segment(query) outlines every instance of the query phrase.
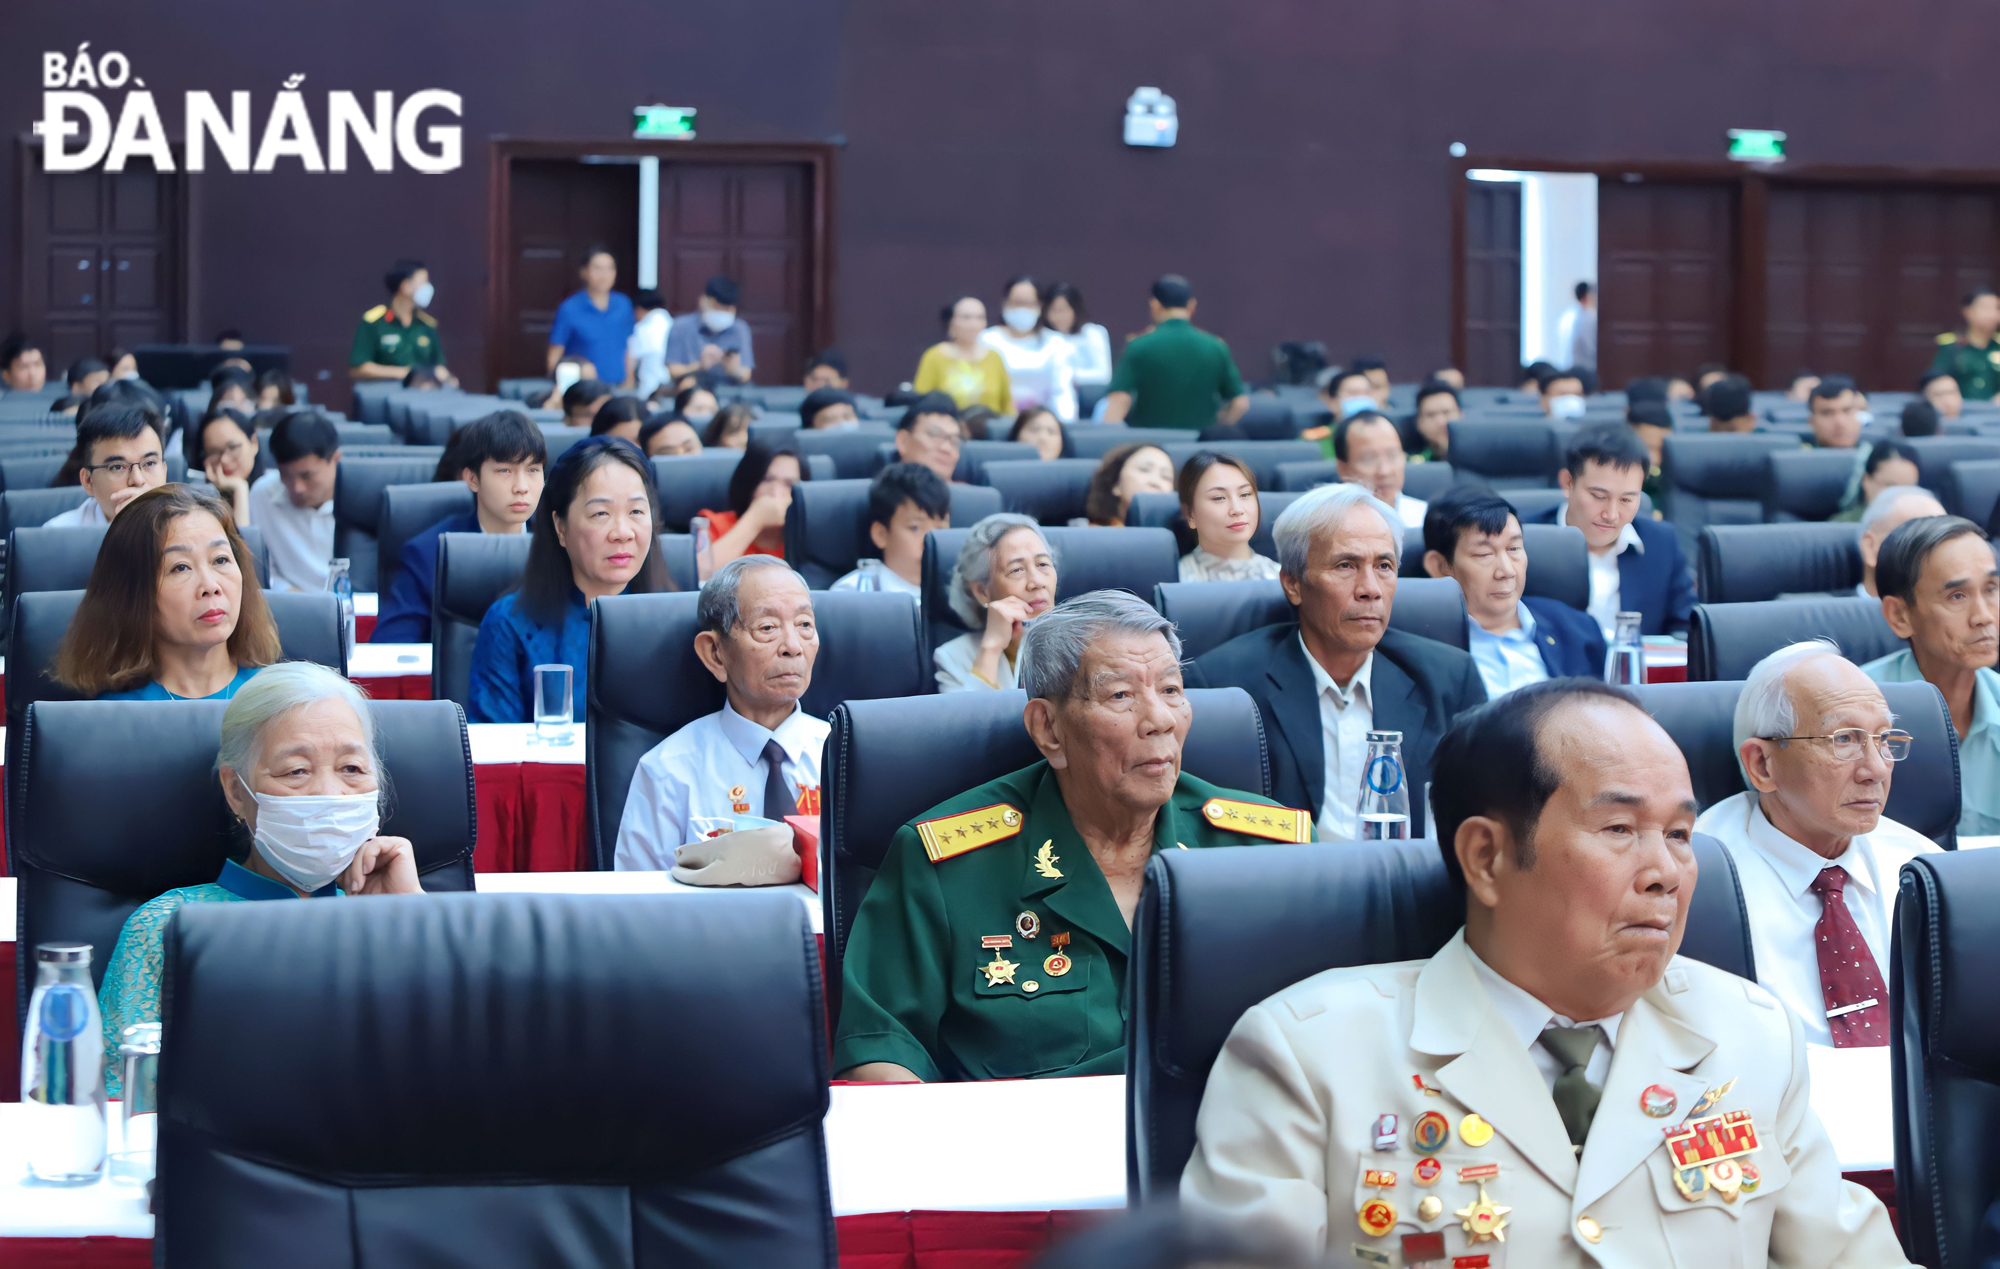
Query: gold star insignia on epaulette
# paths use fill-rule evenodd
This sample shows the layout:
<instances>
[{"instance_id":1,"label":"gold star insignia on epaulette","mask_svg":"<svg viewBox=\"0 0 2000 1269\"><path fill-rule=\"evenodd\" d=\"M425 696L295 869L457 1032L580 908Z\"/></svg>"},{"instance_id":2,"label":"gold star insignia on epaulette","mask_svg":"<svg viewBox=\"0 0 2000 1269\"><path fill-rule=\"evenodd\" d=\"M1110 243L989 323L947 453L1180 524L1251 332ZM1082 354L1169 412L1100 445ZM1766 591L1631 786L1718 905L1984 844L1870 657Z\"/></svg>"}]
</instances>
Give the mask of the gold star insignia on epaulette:
<instances>
[{"instance_id":1,"label":"gold star insignia on epaulette","mask_svg":"<svg viewBox=\"0 0 2000 1269\"><path fill-rule=\"evenodd\" d=\"M1274 807L1214 797L1205 803L1201 813L1212 825L1226 830L1286 843L1303 843L1311 840L1311 817L1305 812L1289 808Z\"/></svg>"},{"instance_id":2,"label":"gold star insignia on epaulette","mask_svg":"<svg viewBox=\"0 0 2000 1269\"><path fill-rule=\"evenodd\" d=\"M934 863L993 844L1018 834L1023 817L1017 809L1003 804L993 804L954 814L916 822L912 826L917 832L929 859ZM997 814L998 826L993 825Z\"/></svg>"}]
</instances>

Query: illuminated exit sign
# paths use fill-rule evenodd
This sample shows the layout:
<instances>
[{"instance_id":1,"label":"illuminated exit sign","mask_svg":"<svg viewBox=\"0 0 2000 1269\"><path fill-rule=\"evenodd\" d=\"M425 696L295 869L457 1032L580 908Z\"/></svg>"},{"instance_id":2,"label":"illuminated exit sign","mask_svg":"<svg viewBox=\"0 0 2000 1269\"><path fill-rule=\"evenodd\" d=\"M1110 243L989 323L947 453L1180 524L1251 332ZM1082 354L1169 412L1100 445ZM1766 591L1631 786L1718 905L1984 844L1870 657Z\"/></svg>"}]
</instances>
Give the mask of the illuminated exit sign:
<instances>
[{"instance_id":1,"label":"illuminated exit sign","mask_svg":"<svg viewBox=\"0 0 2000 1269\"><path fill-rule=\"evenodd\" d=\"M674 107L663 105L647 105L633 108L633 137L638 138L694 138L696 129L697 109L692 107Z\"/></svg>"},{"instance_id":2,"label":"illuminated exit sign","mask_svg":"<svg viewBox=\"0 0 2000 1269\"><path fill-rule=\"evenodd\" d=\"M1760 163L1779 163L1785 160L1785 143L1788 135L1782 131L1755 129L1730 129L1727 133L1729 140L1728 156L1731 160Z\"/></svg>"}]
</instances>

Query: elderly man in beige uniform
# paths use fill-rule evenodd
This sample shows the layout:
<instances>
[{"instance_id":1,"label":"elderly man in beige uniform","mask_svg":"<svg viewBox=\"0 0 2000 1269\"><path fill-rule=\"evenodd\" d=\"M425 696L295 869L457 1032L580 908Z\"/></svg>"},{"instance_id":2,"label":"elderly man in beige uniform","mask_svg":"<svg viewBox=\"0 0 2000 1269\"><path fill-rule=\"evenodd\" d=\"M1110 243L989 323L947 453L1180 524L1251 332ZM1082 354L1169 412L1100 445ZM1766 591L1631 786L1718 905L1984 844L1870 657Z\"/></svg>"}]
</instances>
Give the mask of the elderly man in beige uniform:
<instances>
[{"instance_id":1,"label":"elderly man in beige uniform","mask_svg":"<svg viewBox=\"0 0 2000 1269\"><path fill-rule=\"evenodd\" d=\"M1833 1147L1811 1108L1801 1024L1761 987L1677 954L1697 873L1691 842L1696 809L1686 762L1667 734L1618 689L1571 678L1527 687L1461 718L1437 748L1432 801L1449 869L1466 884L1466 927L1429 961L1326 971L1255 1005L1237 1024L1211 1074L1181 1195L1190 1213L1246 1226L1327 1264L1542 1269L1598 1265L1714 1269L1907 1265L1881 1203L1842 1178Z\"/></svg>"}]
</instances>

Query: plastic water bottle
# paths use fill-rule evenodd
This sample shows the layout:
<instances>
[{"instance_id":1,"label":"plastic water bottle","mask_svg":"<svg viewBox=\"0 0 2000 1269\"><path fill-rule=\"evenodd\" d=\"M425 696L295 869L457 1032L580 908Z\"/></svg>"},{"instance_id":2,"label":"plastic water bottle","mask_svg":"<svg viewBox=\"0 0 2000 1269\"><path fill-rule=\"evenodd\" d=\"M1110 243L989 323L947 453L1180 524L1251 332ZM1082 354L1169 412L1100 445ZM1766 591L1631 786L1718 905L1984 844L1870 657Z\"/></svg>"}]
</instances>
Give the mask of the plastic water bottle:
<instances>
[{"instance_id":1,"label":"plastic water bottle","mask_svg":"<svg viewBox=\"0 0 2000 1269\"><path fill-rule=\"evenodd\" d=\"M1645 651L1640 633L1641 614L1634 612L1620 612L1616 615L1614 637L1608 649L1605 676L1607 682L1615 685L1636 686L1646 683Z\"/></svg>"},{"instance_id":2,"label":"plastic water bottle","mask_svg":"<svg viewBox=\"0 0 2000 1269\"><path fill-rule=\"evenodd\" d=\"M881 559L862 559L858 563L859 575L857 579L857 590L863 592L880 592L883 588L880 576L883 565Z\"/></svg>"},{"instance_id":3,"label":"plastic water bottle","mask_svg":"<svg viewBox=\"0 0 2000 1269\"><path fill-rule=\"evenodd\" d=\"M326 588L337 597L342 634L344 656L351 660L356 642L356 624L354 598L350 561L346 558L336 558L331 561Z\"/></svg>"},{"instance_id":4,"label":"plastic water bottle","mask_svg":"<svg viewBox=\"0 0 2000 1269\"><path fill-rule=\"evenodd\" d=\"M1411 818L1408 786L1400 751L1401 735L1399 731L1371 731L1367 735L1367 753L1358 808L1359 833L1361 840L1408 839L1411 835Z\"/></svg>"},{"instance_id":5,"label":"plastic water bottle","mask_svg":"<svg viewBox=\"0 0 2000 1269\"><path fill-rule=\"evenodd\" d=\"M37 978L28 1007L21 1066L22 1143L30 1176L45 1184L86 1185L99 1180L106 1160L107 1141L103 1065L104 1059L103 1024L90 974L91 945L78 943L53 943L37 946Z\"/></svg>"}]
</instances>

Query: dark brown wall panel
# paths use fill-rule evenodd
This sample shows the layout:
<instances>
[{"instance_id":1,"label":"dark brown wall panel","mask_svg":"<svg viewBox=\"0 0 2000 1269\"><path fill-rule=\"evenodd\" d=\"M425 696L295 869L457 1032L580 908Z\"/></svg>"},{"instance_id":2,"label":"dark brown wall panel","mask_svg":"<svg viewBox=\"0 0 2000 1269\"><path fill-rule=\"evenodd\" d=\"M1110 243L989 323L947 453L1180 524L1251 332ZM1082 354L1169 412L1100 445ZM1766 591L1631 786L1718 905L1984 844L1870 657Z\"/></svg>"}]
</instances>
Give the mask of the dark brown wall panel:
<instances>
[{"instance_id":1,"label":"dark brown wall panel","mask_svg":"<svg viewBox=\"0 0 2000 1269\"><path fill-rule=\"evenodd\" d=\"M1521 186L1517 183L1469 181L1466 192L1465 271L1465 374L1468 385L1512 385L1520 369L1521 241Z\"/></svg>"},{"instance_id":2,"label":"dark brown wall panel","mask_svg":"<svg viewBox=\"0 0 2000 1269\"><path fill-rule=\"evenodd\" d=\"M1732 351L1737 190L1732 185L1601 180L1599 188L1599 364L1601 380L1616 387L1643 375L1688 374L1704 362L1728 362Z\"/></svg>"}]
</instances>

